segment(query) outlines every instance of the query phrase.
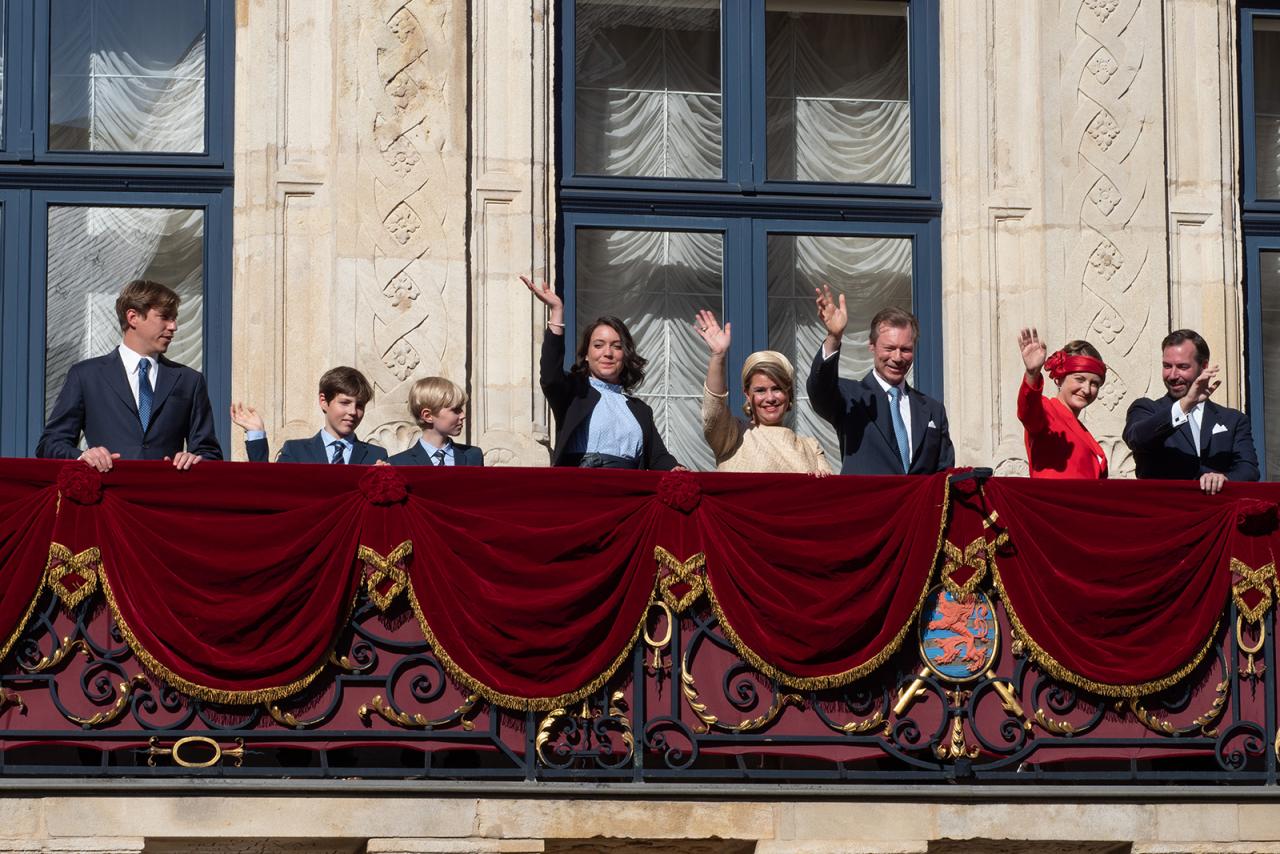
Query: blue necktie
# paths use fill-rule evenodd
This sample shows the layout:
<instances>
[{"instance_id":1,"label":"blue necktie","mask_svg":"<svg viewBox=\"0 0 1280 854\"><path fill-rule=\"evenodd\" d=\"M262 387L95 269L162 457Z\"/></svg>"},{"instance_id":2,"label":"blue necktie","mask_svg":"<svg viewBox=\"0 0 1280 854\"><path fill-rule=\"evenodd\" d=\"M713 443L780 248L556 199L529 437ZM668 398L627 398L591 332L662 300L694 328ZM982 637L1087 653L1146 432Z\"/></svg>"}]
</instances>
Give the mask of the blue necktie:
<instances>
[{"instance_id":1,"label":"blue necktie","mask_svg":"<svg viewBox=\"0 0 1280 854\"><path fill-rule=\"evenodd\" d=\"M904 474L909 472L910 464L910 456L905 424L902 417L899 404L902 390L896 386L892 386L887 390L890 401L890 411L893 427Z\"/></svg>"},{"instance_id":2,"label":"blue necktie","mask_svg":"<svg viewBox=\"0 0 1280 854\"><path fill-rule=\"evenodd\" d=\"M146 359L141 359L138 364L138 411L143 434L147 429L152 416L153 398L153 390L149 378L150 362Z\"/></svg>"},{"instance_id":3,"label":"blue necktie","mask_svg":"<svg viewBox=\"0 0 1280 854\"><path fill-rule=\"evenodd\" d=\"M345 464L344 452L345 448L345 443L341 441L336 441L331 444L332 457L330 462L333 464Z\"/></svg>"},{"instance_id":4,"label":"blue necktie","mask_svg":"<svg viewBox=\"0 0 1280 854\"><path fill-rule=\"evenodd\" d=\"M442 449L437 449L432 456L434 462L433 464L438 467L445 465L445 451Z\"/></svg>"}]
</instances>

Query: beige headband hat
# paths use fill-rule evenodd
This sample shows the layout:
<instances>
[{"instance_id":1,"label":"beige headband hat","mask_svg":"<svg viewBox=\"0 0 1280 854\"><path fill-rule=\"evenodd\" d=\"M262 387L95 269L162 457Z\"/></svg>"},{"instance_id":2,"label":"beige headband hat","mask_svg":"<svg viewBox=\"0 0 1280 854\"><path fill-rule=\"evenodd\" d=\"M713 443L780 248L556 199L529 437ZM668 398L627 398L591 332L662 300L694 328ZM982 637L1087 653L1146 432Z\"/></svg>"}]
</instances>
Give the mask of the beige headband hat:
<instances>
[{"instance_id":1,"label":"beige headband hat","mask_svg":"<svg viewBox=\"0 0 1280 854\"><path fill-rule=\"evenodd\" d=\"M763 350L752 353L748 356L744 363L741 374L743 386L746 386L752 374L756 372L761 365L771 365L782 369L794 386L795 376L794 369L788 358L780 352L771 350Z\"/></svg>"}]
</instances>

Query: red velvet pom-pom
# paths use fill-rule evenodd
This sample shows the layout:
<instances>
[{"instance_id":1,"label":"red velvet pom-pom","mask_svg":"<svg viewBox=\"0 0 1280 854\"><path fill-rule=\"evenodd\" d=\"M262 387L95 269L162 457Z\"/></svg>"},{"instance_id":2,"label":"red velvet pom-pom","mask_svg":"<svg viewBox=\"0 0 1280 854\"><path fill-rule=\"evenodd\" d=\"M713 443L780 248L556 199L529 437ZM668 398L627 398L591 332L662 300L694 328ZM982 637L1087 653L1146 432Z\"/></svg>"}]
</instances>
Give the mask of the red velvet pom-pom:
<instances>
[{"instance_id":1,"label":"red velvet pom-pom","mask_svg":"<svg viewBox=\"0 0 1280 854\"><path fill-rule=\"evenodd\" d=\"M57 476L57 485L59 493L72 502L83 505L96 504L102 498L102 482L101 475L98 471L82 461L75 461L63 466Z\"/></svg>"},{"instance_id":2,"label":"red velvet pom-pom","mask_svg":"<svg viewBox=\"0 0 1280 854\"><path fill-rule=\"evenodd\" d=\"M1236 523L1239 530L1243 533L1251 535L1264 535L1273 532L1277 526L1277 520L1278 508L1276 503L1255 499L1238 499L1236 503Z\"/></svg>"},{"instance_id":3,"label":"red velvet pom-pom","mask_svg":"<svg viewBox=\"0 0 1280 854\"><path fill-rule=\"evenodd\" d=\"M408 491L407 485L403 477L390 466L374 466L360 479L360 487L366 499L371 503L377 505L388 505L404 501Z\"/></svg>"},{"instance_id":4,"label":"red velvet pom-pom","mask_svg":"<svg viewBox=\"0 0 1280 854\"><path fill-rule=\"evenodd\" d=\"M660 480L657 491L658 497L661 501L674 509L687 514L693 511L701 501L701 490L696 478L689 472L668 472Z\"/></svg>"}]
</instances>

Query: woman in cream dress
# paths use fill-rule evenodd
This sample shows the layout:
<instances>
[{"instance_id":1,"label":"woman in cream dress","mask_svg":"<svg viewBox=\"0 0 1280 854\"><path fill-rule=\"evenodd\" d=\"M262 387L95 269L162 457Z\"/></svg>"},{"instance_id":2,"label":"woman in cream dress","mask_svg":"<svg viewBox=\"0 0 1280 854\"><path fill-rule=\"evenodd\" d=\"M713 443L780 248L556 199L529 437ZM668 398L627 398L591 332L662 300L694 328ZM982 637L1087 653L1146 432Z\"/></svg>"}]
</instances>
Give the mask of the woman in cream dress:
<instances>
[{"instance_id":1,"label":"woman in cream dress","mask_svg":"<svg viewBox=\"0 0 1280 854\"><path fill-rule=\"evenodd\" d=\"M720 327L712 311L699 311L694 328L708 345L710 356L704 388L702 411L704 435L716 458L718 470L743 472L806 473L822 477L832 472L817 439L797 435L782 422L793 404L794 370L788 359L776 351L758 351L747 358L741 373L746 400L745 409L748 420L738 419L729 411L725 361L730 343L730 323Z\"/></svg>"}]
</instances>

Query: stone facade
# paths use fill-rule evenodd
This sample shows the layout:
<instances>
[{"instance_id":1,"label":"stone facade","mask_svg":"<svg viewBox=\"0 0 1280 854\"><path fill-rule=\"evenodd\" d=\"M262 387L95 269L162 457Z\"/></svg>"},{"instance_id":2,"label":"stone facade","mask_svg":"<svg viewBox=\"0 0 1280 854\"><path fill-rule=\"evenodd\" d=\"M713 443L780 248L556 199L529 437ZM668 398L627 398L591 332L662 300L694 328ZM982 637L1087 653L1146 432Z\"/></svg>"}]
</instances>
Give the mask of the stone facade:
<instances>
[{"instance_id":1,"label":"stone facade","mask_svg":"<svg viewBox=\"0 0 1280 854\"><path fill-rule=\"evenodd\" d=\"M339 796L315 793L290 799L284 810L279 796L234 795L224 786L221 794L183 797L139 794L123 797L84 794L3 800L0 852L92 852L96 854L458 854L690 852L694 854L952 854L999 854L1028 851L1079 854L1192 854L1197 852L1280 853L1280 824L1274 804L1187 800L1094 802L1064 793L1032 803L1001 803L990 798L957 796L950 792L885 800L848 798L773 802L646 799L455 797L379 793L372 789Z\"/></svg>"}]
</instances>

